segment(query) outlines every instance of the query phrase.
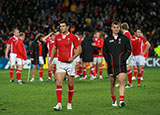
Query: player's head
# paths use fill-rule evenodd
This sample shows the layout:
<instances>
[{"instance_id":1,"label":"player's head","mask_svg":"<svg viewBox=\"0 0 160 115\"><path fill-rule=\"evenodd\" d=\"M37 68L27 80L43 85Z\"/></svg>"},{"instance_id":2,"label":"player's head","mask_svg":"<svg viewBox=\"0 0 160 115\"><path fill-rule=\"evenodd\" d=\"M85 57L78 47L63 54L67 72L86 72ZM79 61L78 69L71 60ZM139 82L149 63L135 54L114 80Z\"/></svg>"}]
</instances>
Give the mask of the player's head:
<instances>
[{"instance_id":1,"label":"player's head","mask_svg":"<svg viewBox=\"0 0 160 115\"><path fill-rule=\"evenodd\" d=\"M19 30L16 26L14 29L13 27L13 32L14 36L18 37L19 35Z\"/></svg>"},{"instance_id":2,"label":"player's head","mask_svg":"<svg viewBox=\"0 0 160 115\"><path fill-rule=\"evenodd\" d=\"M95 38L100 38L100 32L98 31L96 31L94 35Z\"/></svg>"},{"instance_id":3,"label":"player's head","mask_svg":"<svg viewBox=\"0 0 160 115\"><path fill-rule=\"evenodd\" d=\"M42 41L42 40L44 36L42 33L38 33L35 38L37 40Z\"/></svg>"},{"instance_id":4,"label":"player's head","mask_svg":"<svg viewBox=\"0 0 160 115\"><path fill-rule=\"evenodd\" d=\"M60 29L61 33L67 33L69 29L69 25L67 21L63 20L60 22Z\"/></svg>"},{"instance_id":5,"label":"player's head","mask_svg":"<svg viewBox=\"0 0 160 115\"><path fill-rule=\"evenodd\" d=\"M134 32L134 34L138 37L142 35L142 32L140 28L136 28Z\"/></svg>"},{"instance_id":6,"label":"player's head","mask_svg":"<svg viewBox=\"0 0 160 115\"><path fill-rule=\"evenodd\" d=\"M19 34L19 38L22 40L26 39L25 38L25 33L21 32Z\"/></svg>"},{"instance_id":7,"label":"player's head","mask_svg":"<svg viewBox=\"0 0 160 115\"><path fill-rule=\"evenodd\" d=\"M114 21L111 25L111 27L113 34L118 34L120 29L120 23L118 21Z\"/></svg>"},{"instance_id":8,"label":"player's head","mask_svg":"<svg viewBox=\"0 0 160 115\"><path fill-rule=\"evenodd\" d=\"M121 28L122 32L127 31L125 30L129 30L129 26L128 23L125 22L121 24Z\"/></svg>"}]
</instances>

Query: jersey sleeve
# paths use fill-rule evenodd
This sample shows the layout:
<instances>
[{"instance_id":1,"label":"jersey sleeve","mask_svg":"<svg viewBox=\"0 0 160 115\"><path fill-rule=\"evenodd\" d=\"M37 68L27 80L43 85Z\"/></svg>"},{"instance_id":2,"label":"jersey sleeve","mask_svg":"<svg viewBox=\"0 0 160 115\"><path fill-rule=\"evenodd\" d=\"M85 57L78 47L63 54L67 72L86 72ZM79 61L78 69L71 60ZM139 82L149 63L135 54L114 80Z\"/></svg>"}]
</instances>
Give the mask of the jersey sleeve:
<instances>
[{"instance_id":1,"label":"jersey sleeve","mask_svg":"<svg viewBox=\"0 0 160 115\"><path fill-rule=\"evenodd\" d=\"M50 40L49 37L46 39L46 44L48 44Z\"/></svg>"},{"instance_id":2,"label":"jersey sleeve","mask_svg":"<svg viewBox=\"0 0 160 115\"><path fill-rule=\"evenodd\" d=\"M10 46L13 40L12 36L8 41L8 43Z\"/></svg>"},{"instance_id":3,"label":"jersey sleeve","mask_svg":"<svg viewBox=\"0 0 160 115\"><path fill-rule=\"evenodd\" d=\"M141 35L141 38L144 44L148 41L143 37Z\"/></svg>"},{"instance_id":4,"label":"jersey sleeve","mask_svg":"<svg viewBox=\"0 0 160 115\"><path fill-rule=\"evenodd\" d=\"M74 35L73 36L73 41L74 47L76 47L80 45L80 42L79 42L77 37Z\"/></svg>"}]
</instances>

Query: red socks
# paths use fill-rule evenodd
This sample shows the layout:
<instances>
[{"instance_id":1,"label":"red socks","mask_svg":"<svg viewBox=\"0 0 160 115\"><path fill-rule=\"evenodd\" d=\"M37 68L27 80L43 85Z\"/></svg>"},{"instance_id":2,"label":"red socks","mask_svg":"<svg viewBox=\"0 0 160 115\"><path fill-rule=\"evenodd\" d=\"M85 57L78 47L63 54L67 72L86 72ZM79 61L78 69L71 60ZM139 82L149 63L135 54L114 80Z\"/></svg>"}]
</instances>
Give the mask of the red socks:
<instances>
[{"instance_id":1,"label":"red socks","mask_svg":"<svg viewBox=\"0 0 160 115\"><path fill-rule=\"evenodd\" d=\"M53 77L55 75L56 67L55 65L53 68Z\"/></svg>"},{"instance_id":2,"label":"red socks","mask_svg":"<svg viewBox=\"0 0 160 115\"><path fill-rule=\"evenodd\" d=\"M62 91L62 86L58 86L57 84L56 89L57 101L59 103L61 103Z\"/></svg>"},{"instance_id":3,"label":"red socks","mask_svg":"<svg viewBox=\"0 0 160 115\"><path fill-rule=\"evenodd\" d=\"M83 77L85 77L87 73L86 70L87 72L86 67L87 66L83 67Z\"/></svg>"},{"instance_id":4,"label":"red socks","mask_svg":"<svg viewBox=\"0 0 160 115\"><path fill-rule=\"evenodd\" d=\"M94 66L97 68L95 70L96 74L95 72L96 76L98 73L98 69L99 69L98 66ZM99 70L99 71L100 71L101 70Z\"/></svg>"},{"instance_id":5,"label":"red socks","mask_svg":"<svg viewBox=\"0 0 160 115\"><path fill-rule=\"evenodd\" d=\"M14 79L13 78L14 69L10 68L10 79Z\"/></svg>"},{"instance_id":6,"label":"red socks","mask_svg":"<svg viewBox=\"0 0 160 115\"><path fill-rule=\"evenodd\" d=\"M120 96L119 102L120 101L124 101L124 96ZM110 96L112 97L112 101L116 101L116 96Z\"/></svg>"},{"instance_id":7,"label":"red socks","mask_svg":"<svg viewBox=\"0 0 160 115\"><path fill-rule=\"evenodd\" d=\"M90 69L92 75L95 76L95 70L94 66L91 66Z\"/></svg>"},{"instance_id":8,"label":"red socks","mask_svg":"<svg viewBox=\"0 0 160 115\"><path fill-rule=\"evenodd\" d=\"M129 84L132 84L132 70L130 68L128 71L127 69L128 79Z\"/></svg>"},{"instance_id":9,"label":"red socks","mask_svg":"<svg viewBox=\"0 0 160 115\"><path fill-rule=\"evenodd\" d=\"M41 79L43 76L43 69L39 69L39 75Z\"/></svg>"},{"instance_id":10,"label":"red socks","mask_svg":"<svg viewBox=\"0 0 160 115\"><path fill-rule=\"evenodd\" d=\"M143 66L141 72L141 73L143 77L144 68Z\"/></svg>"},{"instance_id":11,"label":"red socks","mask_svg":"<svg viewBox=\"0 0 160 115\"><path fill-rule=\"evenodd\" d=\"M124 96L120 96L119 102L120 101L124 101Z\"/></svg>"},{"instance_id":12,"label":"red socks","mask_svg":"<svg viewBox=\"0 0 160 115\"><path fill-rule=\"evenodd\" d=\"M52 74L51 70L48 70L48 77L51 78Z\"/></svg>"},{"instance_id":13,"label":"red socks","mask_svg":"<svg viewBox=\"0 0 160 115\"><path fill-rule=\"evenodd\" d=\"M112 101L116 101L116 96L110 96L112 97Z\"/></svg>"},{"instance_id":14,"label":"red socks","mask_svg":"<svg viewBox=\"0 0 160 115\"><path fill-rule=\"evenodd\" d=\"M102 68L98 70L100 71L99 72L100 76L102 76L102 70L103 72Z\"/></svg>"},{"instance_id":15,"label":"red socks","mask_svg":"<svg viewBox=\"0 0 160 115\"><path fill-rule=\"evenodd\" d=\"M74 90L74 85L72 86L68 86L69 90L68 91L68 103L70 103L71 105L73 96Z\"/></svg>"},{"instance_id":16,"label":"red socks","mask_svg":"<svg viewBox=\"0 0 160 115\"><path fill-rule=\"evenodd\" d=\"M142 83L141 82L142 72L140 73L138 73L138 84Z\"/></svg>"},{"instance_id":17,"label":"red socks","mask_svg":"<svg viewBox=\"0 0 160 115\"><path fill-rule=\"evenodd\" d=\"M136 77L138 72L137 68L134 68L134 77Z\"/></svg>"},{"instance_id":18,"label":"red socks","mask_svg":"<svg viewBox=\"0 0 160 115\"><path fill-rule=\"evenodd\" d=\"M16 73L16 77L17 75L16 79L19 80L21 79L21 70L17 70Z\"/></svg>"}]
</instances>

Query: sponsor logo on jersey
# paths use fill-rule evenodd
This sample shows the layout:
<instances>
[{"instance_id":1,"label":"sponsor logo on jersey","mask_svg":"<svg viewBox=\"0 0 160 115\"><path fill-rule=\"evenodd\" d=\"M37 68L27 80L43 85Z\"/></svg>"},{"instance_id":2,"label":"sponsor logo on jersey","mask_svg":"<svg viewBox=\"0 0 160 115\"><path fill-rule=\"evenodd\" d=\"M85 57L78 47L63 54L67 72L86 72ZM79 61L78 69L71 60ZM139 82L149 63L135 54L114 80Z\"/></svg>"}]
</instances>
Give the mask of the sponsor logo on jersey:
<instances>
[{"instance_id":1,"label":"sponsor logo on jersey","mask_svg":"<svg viewBox=\"0 0 160 115\"><path fill-rule=\"evenodd\" d=\"M61 41L61 38L58 38L57 41Z\"/></svg>"},{"instance_id":2,"label":"sponsor logo on jersey","mask_svg":"<svg viewBox=\"0 0 160 115\"><path fill-rule=\"evenodd\" d=\"M114 42L114 40L109 40L109 44L110 43Z\"/></svg>"}]
</instances>

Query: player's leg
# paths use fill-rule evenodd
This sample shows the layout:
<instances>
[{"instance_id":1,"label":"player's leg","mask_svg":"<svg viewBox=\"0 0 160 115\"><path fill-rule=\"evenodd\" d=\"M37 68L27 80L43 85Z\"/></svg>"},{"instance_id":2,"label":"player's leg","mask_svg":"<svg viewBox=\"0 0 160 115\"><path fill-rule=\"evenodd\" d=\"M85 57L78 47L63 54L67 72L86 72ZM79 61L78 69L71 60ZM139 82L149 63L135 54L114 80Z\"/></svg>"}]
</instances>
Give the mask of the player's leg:
<instances>
[{"instance_id":1,"label":"player's leg","mask_svg":"<svg viewBox=\"0 0 160 115\"><path fill-rule=\"evenodd\" d=\"M43 79L43 65L41 64L39 64L39 75L40 79L39 79L42 83Z\"/></svg>"},{"instance_id":2,"label":"player's leg","mask_svg":"<svg viewBox=\"0 0 160 115\"><path fill-rule=\"evenodd\" d=\"M68 100L67 109L72 109L72 106L71 105L74 92L74 76L68 76Z\"/></svg>"},{"instance_id":3,"label":"player's leg","mask_svg":"<svg viewBox=\"0 0 160 115\"><path fill-rule=\"evenodd\" d=\"M116 93L116 89L115 85L116 81L116 76L110 75L109 74L110 80L110 88L112 100L112 106L117 106Z\"/></svg>"},{"instance_id":4,"label":"player's leg","mask_svg":"<svg viewBox=\"0 0 160 115\"><path fill-rule=\"evenodd\" d=\"M130 88L133 87L132 82L132 70L131 66L128 66L127 69L128 80L128 84L124 87L126 88Z\"/></svg>"},{"instance_id":5,"label":"player's leg","mask_svg":"<svg viewBox=\"0 0 160 115\"><path fill-rule=\"evenodd\" d=\"M141 82L142 72L142 67L144 66L138 65L137 64L138 74L138 78L137 83L139 88L141 86Z\"/></svg>"},{"instance_id":6,"label":"player's leg","mask_svg":"<svg viewBox=\"0 0 160 115\"><path fill-rule=\"evenodd\" d=\"M99 74L99 78L102 79L103 79L102 74L103 71L102 66L102 57L100 57L98 58L98 62Z\"/></svg>"},{"instance_id":7,"label":"player's leg","mask_svg":"<svg viewBox=\"0 0 160 115\"><path fill-rule=\"evenodd\" d=\"M90 68L91 74L90 80L92 80L96 79L95 67L93 66L93 62L88 63L90 64Z\"/></svg>"},{"instance_id":8,"label":"player's leg","mask_svg":"<svg viewBox=\"0 0 160 115\"><path fill-rule=\"evenodd\" d=\"M14 82L13 76L14 72L14 68L16 64L16 54L12 54L11 52L10 57L10 63L11 67L10 68L10 73L9 71L10 75L10 82Z\"/></svg>"},{"instance_id":9,"label":"player's leg","mask_svg":"<svg viewBox=\"0 0 160 115\"><path fill-rule=\"evenodd\" d=\"M52 66L54 65L49 64L50 60L50 57L46 57L48 58L48 80L46 81L50 81L52 76Z\"/></svg>"},{"instance_id":10,"label":"player's leg","mask_svg":"<svg viewBox=\"0 0 160 115\"><path fill-rule=\"evenodd\" d=\"M32 74L32 80L31 78L30 82L34 82L35 78L36 68L37 70L37 63L36 65L34 64L33 63Z\"/></svg>"},{"instance_id":11,"label":"player's leg","mask_svg":"<svg viewBox=\"0 0 160 115\"><path fill-rule=\"evenodd\" d=\"M80 64L77 60L76 63L75 70L76 74L75 78L81 77L79 75L80 73L80 69L79 71L80 67Z\"/></svg>"},{"instance_id":12,"label":"player's leg","mask_svg":"<svg viewBox=\"0 0 160 115\"><path fill-rule=\"evenodd\" d=\"M132 77L132 80L136 80L137 72L138 74L137 66L135 66L134 69L134 73Z\"/></svg>"},{"instance_id":13,"label":"player's leg","mask_svg":"<svg viewBox=\"0 0 160 115\"><path fill-rule=\"evenodd\" d=\"M125 106L124 98L125 94L125 83L126 73L119 73L118 76L119 86L120 84L119 91L120 98L119 101L119 107L121 107Z\"/></svg>"},{"instance_id":14,"label":"player's leg","mask_svg":"<svg viewBox=\"0 0 160 115\"><path fill-rule=\"evenodd\" d=\"M23 67L23 63L24 61L23 60L18 58L17 61L17 66L16 75L17 83L19 84L23 84L25 82L22 82L21 78L21 74Z\"/></svg>"},{"instance_id":15,"label":"player's leg","mask_svg":"<svg viewBox=\"0 0 160 115\"><path fill-rule=\"evenodd\" d=\"M57 105L54 107L52 108L55 110L61 110L62 108L62 101L61 103L62 97L62 88L63 80L66 74L66 72L57 72L56 75L56 91L57 101Z\"/></svg>"},{"instance_id":16,"label":"player's leg","mask_svg":"<svg viewBox=\"0 0 160 115\"><path fill-rule=\"evenodd\" d=\"M79 79L82 80L83 80L87 78L87 73L86 62L84 62L82 63L83 67L83 77Z\"/></svg>"}]
</instances>

